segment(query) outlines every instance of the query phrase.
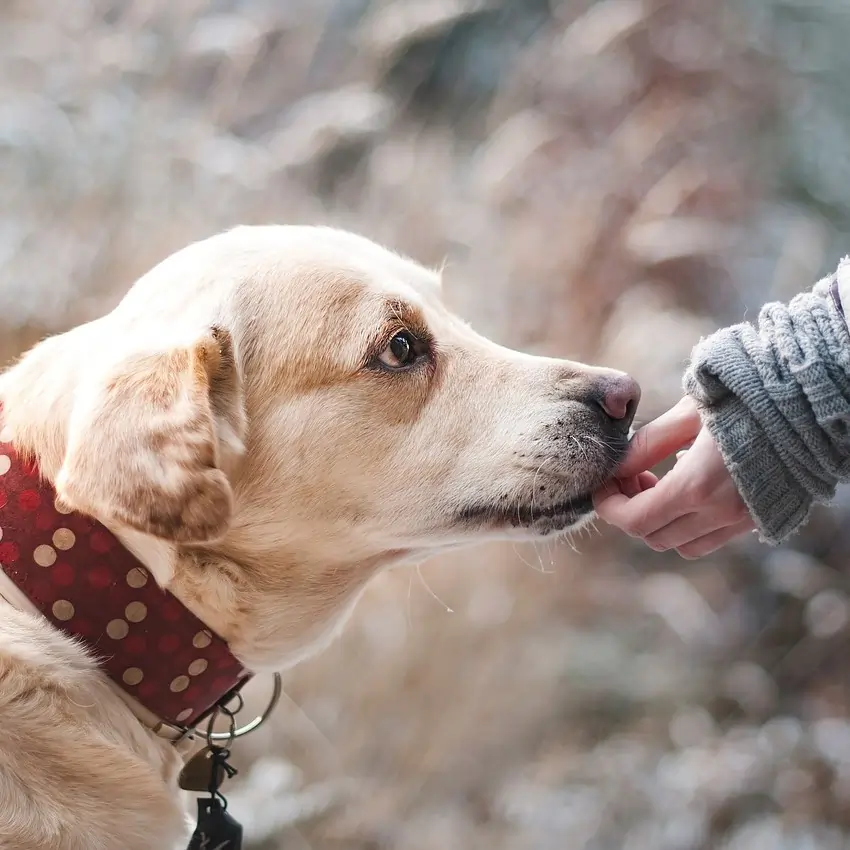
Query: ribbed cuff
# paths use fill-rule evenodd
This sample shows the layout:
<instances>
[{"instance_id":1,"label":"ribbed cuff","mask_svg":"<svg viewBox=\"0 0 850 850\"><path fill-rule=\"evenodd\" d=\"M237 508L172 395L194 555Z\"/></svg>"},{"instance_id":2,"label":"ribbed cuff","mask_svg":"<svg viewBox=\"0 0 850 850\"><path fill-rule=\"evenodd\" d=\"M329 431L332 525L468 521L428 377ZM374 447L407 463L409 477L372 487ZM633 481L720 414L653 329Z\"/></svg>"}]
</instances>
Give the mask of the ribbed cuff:
<instances>
[{"instance_id":1,"label":"ribbed cuff","mask_svg":"<svg viewBox=\"0 0 850 850\"><path fill-rule=\"evenodd\" d=\"M720 450L727 468L756 525L762 541L777 545L798 530L808 519L814 501L802 485L796 480L775 450L764 431L743 402L727 391L722 398L713 398L711 392L695 378L693 370L689 370L685 378L685 389L697 402L705 425L709 428Z\"/></svg>"}]
</instances>

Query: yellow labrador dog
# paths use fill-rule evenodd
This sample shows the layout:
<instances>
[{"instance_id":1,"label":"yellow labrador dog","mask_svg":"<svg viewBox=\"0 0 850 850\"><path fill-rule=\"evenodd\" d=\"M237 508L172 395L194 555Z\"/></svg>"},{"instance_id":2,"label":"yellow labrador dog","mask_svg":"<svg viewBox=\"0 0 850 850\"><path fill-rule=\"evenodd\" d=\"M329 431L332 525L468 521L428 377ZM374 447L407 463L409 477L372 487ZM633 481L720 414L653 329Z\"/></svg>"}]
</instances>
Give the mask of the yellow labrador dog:
<instances>
[{"instance_id":1,"label":"yellow labrador dog","mask_svg":"<svg viewBox=\"0 0 850 850\"><path fill-rule=\"evenodd\" d=\"M623 373L511 351L483 338L441 304L439 275L356 235L323 227L240 227L179 251L141 278L111 314L38 344L0 378L4 446L29 468L3 492L0 588L0 847L18 850L145 850L186 846L186 818L176 779L186 753L156 722L156 687L147 701L141 687L182 652L179 629L155 650L152 630L135 635L140 660L119 674L105 672L96 653L127 655L134 632L146 622L189 619L202 627L189 642L197 648L216 640L246 671L279 671L320 650L336 634L372 575L393 564L492 538L536 539L575 528L592 514L590 492L609 477L624 454L640 389ZM84 598L108 610L115 591L126 594L103 632L74 618L74 604L55 595L76 580L68 559L88 517L98 520L76 578L90 581ZM165 691L192 693L192 676L209 661L199 657ZM127 556L141 565L128 571L126 586L109 578L109 563ZM166 602L126 602L147 579ZM42 509L46 491L54 495L61 528ZM14 473L6 454L0 456L0 476ZM41 474L41 491L25 482Z\"/></svg>"}]
</instances>

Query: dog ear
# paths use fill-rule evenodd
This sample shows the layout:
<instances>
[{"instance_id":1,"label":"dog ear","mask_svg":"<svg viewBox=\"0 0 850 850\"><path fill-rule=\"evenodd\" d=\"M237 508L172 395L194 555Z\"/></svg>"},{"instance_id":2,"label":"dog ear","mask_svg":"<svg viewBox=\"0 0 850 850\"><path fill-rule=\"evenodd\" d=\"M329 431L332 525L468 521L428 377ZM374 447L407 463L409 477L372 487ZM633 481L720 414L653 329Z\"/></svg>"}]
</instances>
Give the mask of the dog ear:
<instances>
[{"instance_id":1,"label":"dog ear","mask_svg":"<svg viewBox=\"0 0 850 850\"><path fill-rule=\"evenodd\" d=\"M127 358L77 395L72 413L66 453L55 483L59 500L70 508L177 543L202 543L222 537L229 526L233 509L232 489L222 466L222 452L241 451L241 438L244 427L241 387L229 333L213 328L190 346Z\"/></svg>"}]
</instances>

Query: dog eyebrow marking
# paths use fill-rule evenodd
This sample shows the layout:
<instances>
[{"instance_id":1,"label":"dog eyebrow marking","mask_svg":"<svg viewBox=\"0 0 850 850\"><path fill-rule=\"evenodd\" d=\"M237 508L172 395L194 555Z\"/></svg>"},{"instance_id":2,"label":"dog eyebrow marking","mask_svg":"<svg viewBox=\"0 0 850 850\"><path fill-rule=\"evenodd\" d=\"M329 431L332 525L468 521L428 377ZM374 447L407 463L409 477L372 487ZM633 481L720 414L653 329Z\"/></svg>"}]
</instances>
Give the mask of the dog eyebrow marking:
<instances>
[{"instance_id":1,"label":"dog eyebrow marking","mask_svg":"<svg viewBox=\"0 0 850 850\"><path fill-rule=\"evenodd\" d=\"M403 330L407 330L421 341L429 345L433 344L433 336L422 312L418 307L398 298L385 298L382 305L383 321L379 332L374 343L370 348L369 357L377 356L389 342L394 335Z\"/></svg>"}]
</instances>

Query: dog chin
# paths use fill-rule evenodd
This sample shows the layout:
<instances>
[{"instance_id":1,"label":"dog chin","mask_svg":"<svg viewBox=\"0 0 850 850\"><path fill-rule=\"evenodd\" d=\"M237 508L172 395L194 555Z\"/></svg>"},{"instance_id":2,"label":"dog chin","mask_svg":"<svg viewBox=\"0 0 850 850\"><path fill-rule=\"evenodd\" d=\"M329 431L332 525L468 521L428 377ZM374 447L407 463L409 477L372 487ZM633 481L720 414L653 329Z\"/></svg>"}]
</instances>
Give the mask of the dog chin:
<instances>
[{"instance_id":1,"label":"dog chin","mask_svg":"<svg viewBox=\"0 0 850 850\"><path fill-rule=\"evenodd\" d=\"M547 538L552 536L563 535L580 530L595 518L595 511L592 504L592 500L588 499L588 507L579 511L574 508L568 512L539 518L529 525L522 527L528 536L533 539Z\"/></svg>"},{"instance_id":2,"label":"dog chin","mask_svg":"<svg viewBox=\"0 0 850 850\"><path fill-rule=\"evenodd\" d=\"M459 513L458 521L465 526L476 526L483 530L508 533L512 536L519 531L523 537L532 538L546 537L579 529L594 516L594 509L591 495L587 493L549 504L538 504L516 505L510 508L502 504L478 505L467 507Z\"/></svg>"}]
</instances>

